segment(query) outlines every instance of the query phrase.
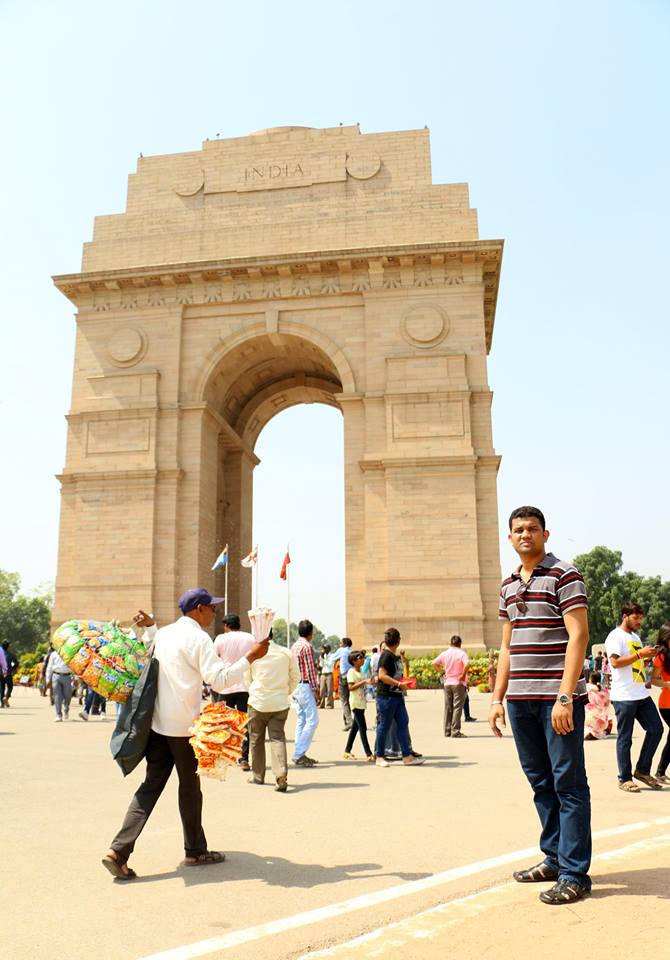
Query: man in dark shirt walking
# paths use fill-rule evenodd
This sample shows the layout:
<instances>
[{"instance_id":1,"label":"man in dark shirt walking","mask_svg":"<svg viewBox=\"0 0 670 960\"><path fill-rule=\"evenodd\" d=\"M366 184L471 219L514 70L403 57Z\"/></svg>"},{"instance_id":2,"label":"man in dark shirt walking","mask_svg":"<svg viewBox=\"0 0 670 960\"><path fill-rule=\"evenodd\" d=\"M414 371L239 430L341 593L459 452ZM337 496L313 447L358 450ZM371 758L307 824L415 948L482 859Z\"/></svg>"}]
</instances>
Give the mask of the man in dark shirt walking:
<instances>
[{"instance_id":1,"label":"man in dark shirt walking","mask_svg":"<svg viewBox=\"0 0 670 960\"><path fill-rule=\"evenodd\" d=\"M540 847L546 858L535 866L513 874L518 882L557 881L539 896L547 904L569 904L590 895L591 881L588 874L591 854L590 795L585 769L583 747L586 688L582 670L588 642L587 596L582 576L575 568L544 551L549 534L541 510L526 505L511 512L509 539L522 564L501 584L499 613L503 624L502 643L489 720L493 733L500 738L505 722L504 697L520 762L534 793L534 801L542 825Z\"/></svg>"}]
</instances>

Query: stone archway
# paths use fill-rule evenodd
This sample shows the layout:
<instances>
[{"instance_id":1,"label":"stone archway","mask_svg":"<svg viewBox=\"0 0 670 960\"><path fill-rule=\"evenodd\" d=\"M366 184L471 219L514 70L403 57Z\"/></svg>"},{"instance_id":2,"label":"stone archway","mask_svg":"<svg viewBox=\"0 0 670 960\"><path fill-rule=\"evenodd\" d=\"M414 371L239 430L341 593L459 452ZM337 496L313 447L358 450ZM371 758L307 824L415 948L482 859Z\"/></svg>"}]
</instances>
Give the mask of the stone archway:
<instances>
[{"instance_id":1,"label":"stone archway","mask_svg":"<svg viewBox=\"0 0 670 960\"><path fill-rule=\"evenodd\" d=\"M351 389L354 378L346 359L324 335L306 328L269 333L262 327L226 339L208 361L198 388L202 403L227 425L223 429L221 423L205 433L206 442L217 445L216 523L214 544L230 543L231 563L228 576L229 604L231 609L244 609L250 594L251 574L237 562L252 546L253 471L258 462L253 452L260 433L273 417L294 405L305 403L321 403L343 410L338 398L343 394L343 380ZM219 573L214 584L218 591L223 590L224 574Z\"/></svg>"},{"instance_id":2,"label":"stone archway","mask_svg":"<svg viewBox=\"0 0 670 960\"><path fill-rule=\"evenodd\" d=\"M55 278L56 286L77 305L78 330L66 466L63 472L60 544L54 620L75 616L128 617L138 605L152 608L163 623L174 617L176 597L195 582L214 589L218 580L210 569L220 543L231 543L231 601L243 611L250 600L248 580L236 560L250 549L254 448L259 432L275 413L296 403L321 402L340 407L344 420L344 459L347 631L368 648L391 622L399 627L408 646L436 648L457 631L469 646L496 644L499 572L496 482L499 459L493 448L486 357L491 345L503 242L480 240L466 184L432 185L428 131L363 135L357 127L318 129L287 127L232 140L207 141L199 152L141 159L129 182L126 212L98 218L79 273Z\"/></svg>"}]
</instances>

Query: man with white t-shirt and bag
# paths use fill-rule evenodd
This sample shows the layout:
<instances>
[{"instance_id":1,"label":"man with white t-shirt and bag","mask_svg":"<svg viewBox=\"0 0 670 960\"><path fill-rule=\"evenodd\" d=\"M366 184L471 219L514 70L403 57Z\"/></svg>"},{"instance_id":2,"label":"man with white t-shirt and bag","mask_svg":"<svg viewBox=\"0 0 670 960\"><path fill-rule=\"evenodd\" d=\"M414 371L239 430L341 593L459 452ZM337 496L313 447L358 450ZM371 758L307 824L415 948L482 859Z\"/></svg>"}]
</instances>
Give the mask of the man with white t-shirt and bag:
<instances>
[{"instance_id":1,"label":"man with white t-shirt and bag","mask_svg":"<svg viewBox=\"0 0 670 960\"><path fill-rule=\"evenodd\" d=\"M606 642L606 652L612 668L611 690L610 694L617 720L617 741L616 746L619 786L625 792L637 793L641 790L633 780L638 780L654 790L662 789L662 784L650 773L654 754L662 738L663 726L649 688L646 687L646 665L658 651L653 647L644 646L636 633L644 620L644 610L637 604L628 601L622 606L620 626L609 633ZM631 755L632 734L636 719L646 733L635 770L632 770Z\"/></svg>"}]
</instances>

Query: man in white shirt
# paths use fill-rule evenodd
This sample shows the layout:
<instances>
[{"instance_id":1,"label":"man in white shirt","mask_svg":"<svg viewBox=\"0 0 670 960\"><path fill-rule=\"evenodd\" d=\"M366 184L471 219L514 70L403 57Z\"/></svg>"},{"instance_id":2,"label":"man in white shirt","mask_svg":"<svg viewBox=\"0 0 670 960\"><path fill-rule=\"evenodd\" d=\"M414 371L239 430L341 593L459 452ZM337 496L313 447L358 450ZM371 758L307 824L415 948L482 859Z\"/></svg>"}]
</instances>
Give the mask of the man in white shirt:
<instances>
[{"instance_id":1,"label":"man in white shirt","mask_svg":"<svg viewBox=\"0 0 670 960\"><path fill-rule=\"evenodd\" d=\"M611 689L610 694L617 720L617 739L616 746L619 786L625 792L638 793L640 788L634 782L633 777L655 790L662 789L662 784L651 775L651 765L655 751L662 738L663 726L649 689L645 686L646 676L645 663L655 655L655 648L644 646L636 633L644 620L644 610L637 604L629 602L622 606L620 626L609 633L606 642L606 650L612 669ZM645 735L635 770L632 770L631 755L632 734L636 719L645 731Z\"/></svg>"},{"instance_id":2,"label":"man in white shirt","mask_svg":"<svg viewBox=\"0 0 670 960\"><path fill-rule=\"evenodd\" d=\"M250 633L241 630L241 625L239 615L230 613L223 617L223 633L218 635L214 642L214 648L217 655L226 666L231 666L247 653L253 646L255 642L254 636ZM244 677L238 681L230 684L220 693L213 691L212 698L213 702L222 701L228 706L246 714L248 705L248 691ZM244 737L240 765L243 770L249 771L249 741L248 734Z\"/></svg>"},{"instance_id":3,"label":"man in white shirt","mask_svg":"<svg viewBox=\"0 0 670 960\"><path fill-rule=\"evenodd\" d=\"M176 622L157 630L153 654L159 665L157 693L153 713L152 728L146 752L147 769L144 781L132 799L123 823L102 863L116 879L129 880L137 875L127 865L127 860L175 766L179 777L179 808L183 826L185 854L184 865L195 866L222 862L226 858L222 852L208 850L202 823L202 799L195 755L189 741L190 727L200 713L203 681L219 692L241 677L253 662L267 654L269 639L256 644L234 664L225 667L216 655L210 636L205 631L214 622L214 607L223 600L213 596L205 588L192 588L178 600L182 615ZM142 626L152 622L148 617Z\"/></svg>"},{"instance_id":4,"label":"man in white shirt","mask_svg":"<svg viewBox=\"0 0 670 960\"><path fill-rule=\"evenodd\" d=\"M264 784L266 764L265 742L266 730L270 741L272 770L276 780L276 791L286 793L288 769L285 730L291 695L300 682L300 674L296 661L288 649L271 641L266 656L251 665L244 678L249 688L248 699L250 752L252 775L250 783Z\"/></svg>"}]
</instances>

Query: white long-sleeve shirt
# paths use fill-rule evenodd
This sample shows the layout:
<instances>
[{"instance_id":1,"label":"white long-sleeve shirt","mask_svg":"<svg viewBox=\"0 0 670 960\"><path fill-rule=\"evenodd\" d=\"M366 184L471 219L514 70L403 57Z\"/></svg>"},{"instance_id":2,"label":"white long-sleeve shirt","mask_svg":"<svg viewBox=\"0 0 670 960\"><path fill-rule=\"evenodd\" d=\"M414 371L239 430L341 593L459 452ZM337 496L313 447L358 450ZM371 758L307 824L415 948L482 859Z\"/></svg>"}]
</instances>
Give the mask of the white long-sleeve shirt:
<instances>
[{"instance_id":1,"label":"white long-sleeve shirt","mask_svg":"<svg viewBox=\"0 0 670 960\"><path fill-rule=\"evenodd\" d=\"M54 674L69 676L72 672L58 653L54 650L51 654L47 665L46 682L50 682Z\"/></svg>"},{"instance_id":2,"label":"white long-sleeve shirt","mask_svg":"<svg viewBox=\"0 0 670 960\"><path fill-rule=\"evenodd\" d=\"M158 686L151 729L164 736L189 737L189 729L201 711L203 681L219 692L240 678L249 667L249 662L244 656L230 666L224 665L215 653L210 636L190 617L182 616L177 621L158 630L155 637L154 656L159 661Z\"/></svg>"}]
</instances>

